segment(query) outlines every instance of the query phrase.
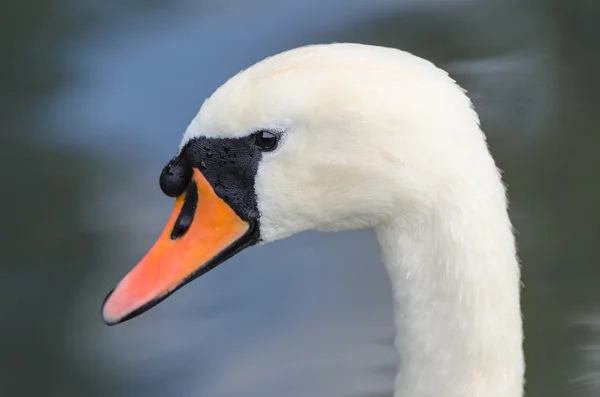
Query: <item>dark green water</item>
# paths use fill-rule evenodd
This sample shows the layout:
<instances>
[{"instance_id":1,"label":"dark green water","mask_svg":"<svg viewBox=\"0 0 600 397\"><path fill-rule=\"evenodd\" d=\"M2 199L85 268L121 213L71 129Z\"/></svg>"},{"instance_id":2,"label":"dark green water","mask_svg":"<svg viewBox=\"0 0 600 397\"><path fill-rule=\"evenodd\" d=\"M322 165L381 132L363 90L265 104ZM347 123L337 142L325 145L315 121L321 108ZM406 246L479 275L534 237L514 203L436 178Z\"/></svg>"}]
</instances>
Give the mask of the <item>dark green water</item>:
<instances>
[{"instance_id":1,"label":"dark green water","mask_svg":"<svg viewBox=\"0 0 600 397\"><path fill-rule=\"evenodd\" d=\"M4 0L0 14L0 165L3 170L0 287L0 396L211 396L390 395L396 362L388 287L372 238L366 232L299 236L270 246L253 249L197 281L148 314L121 327L108 328L100 321L99 310L104 295L152 244L170 210L171 202L159 192L157 180L160 169L176 150L181 134L207 95L232 74L266 56L300 44L334 41L355 41L398 47L426 57L448 70L471 93L499 166L505 171L523 267L528 396L596 396L600 390L600 266L596 250L600 239L600 196L598 148L600 144L600 2L540 0L527 3L512 1L468 2L415 2L394 8L364 1L307 1L301 6L289 1L234 2L228 9L217 2L89 2Z\"/></svg>"}]
</instances>

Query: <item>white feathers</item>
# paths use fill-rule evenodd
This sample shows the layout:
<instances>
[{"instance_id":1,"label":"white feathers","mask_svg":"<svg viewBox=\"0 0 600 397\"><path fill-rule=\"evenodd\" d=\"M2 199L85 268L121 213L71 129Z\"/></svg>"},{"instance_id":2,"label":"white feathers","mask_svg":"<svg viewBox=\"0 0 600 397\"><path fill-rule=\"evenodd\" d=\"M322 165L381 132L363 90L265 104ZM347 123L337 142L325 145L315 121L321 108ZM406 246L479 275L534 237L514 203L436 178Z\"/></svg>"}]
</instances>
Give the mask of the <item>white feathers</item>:
<instances>
[{"instance_id":1,"label":"white feathers","mask_svg":"<svg viewBox=\"0 0 600 397\"><path fill-rule=\"evenodd\" d=\"M334 44L299 48L271 57L234 76L207 99L184 135L182 146L195 136L240 137L264 128L280 130L284 136L278 149L262 156L255 185L260 215L261 238L267 243L304 230L339 230L357 228L374 228L394 290L398 336L396 342L401 358L396 395L404 397L516 397L522 395L523 375L522 329L519 299L519 270L503 186L468 97L447 74L429 62L399 50L353 44Z\"/></svg>"}]
</instances>

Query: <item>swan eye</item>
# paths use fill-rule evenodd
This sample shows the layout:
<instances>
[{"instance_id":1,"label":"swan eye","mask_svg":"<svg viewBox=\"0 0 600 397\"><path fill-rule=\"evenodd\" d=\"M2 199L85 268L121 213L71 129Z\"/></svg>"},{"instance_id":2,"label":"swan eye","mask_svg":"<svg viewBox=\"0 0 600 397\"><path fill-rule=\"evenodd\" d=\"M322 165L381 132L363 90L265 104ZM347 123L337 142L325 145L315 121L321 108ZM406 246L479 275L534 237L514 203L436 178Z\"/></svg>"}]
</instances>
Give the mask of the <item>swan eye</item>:
<instances>
[{"instance_id":1,"label":"swan eye","mask_svg":"<svg viewBox=\"0 0 600 397\"><path fill-rule=\"evenodd\" d=\"M277 145L278 141L278 136L274 133L267 131L260 131L255 134L255 144L263 150L268 151L275 149Z\"/></svg>"}]
</instances>

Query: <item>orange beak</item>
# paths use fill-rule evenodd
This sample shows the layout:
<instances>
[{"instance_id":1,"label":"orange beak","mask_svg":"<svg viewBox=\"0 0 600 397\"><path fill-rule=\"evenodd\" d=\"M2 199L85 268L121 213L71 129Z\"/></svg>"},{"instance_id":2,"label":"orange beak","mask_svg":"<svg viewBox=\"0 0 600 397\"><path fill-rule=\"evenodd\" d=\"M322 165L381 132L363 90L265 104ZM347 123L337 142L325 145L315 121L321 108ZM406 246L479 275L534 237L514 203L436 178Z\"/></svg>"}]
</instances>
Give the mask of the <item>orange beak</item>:
<instances>
[{"instance_id":1,"label":"orange beak","mask_svg":"<svg viewBox=\"0 0 600 397\"><path fill-rule=\"evenodd\" d=\"M110 326L130 319L144 312L157 304L184 285L213 268L245 247L253 228L236 214L232 208L216 195L212 187L199 170L194 169L193 177L186 191L177 198L173 211L162 233L154 245L138 264L127 274L107 297L102 308L103 319Z\"/></svg>"}]
</instances>

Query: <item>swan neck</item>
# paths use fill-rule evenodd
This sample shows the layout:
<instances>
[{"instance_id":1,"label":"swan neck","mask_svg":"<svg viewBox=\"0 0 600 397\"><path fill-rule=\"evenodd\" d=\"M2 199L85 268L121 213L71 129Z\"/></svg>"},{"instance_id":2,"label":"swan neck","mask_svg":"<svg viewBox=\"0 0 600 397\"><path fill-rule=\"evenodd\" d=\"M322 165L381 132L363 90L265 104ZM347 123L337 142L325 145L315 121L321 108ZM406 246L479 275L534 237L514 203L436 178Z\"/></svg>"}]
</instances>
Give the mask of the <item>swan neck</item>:
<instances>
[{"instance_id":1,"label":"swan neck","mask_svg":"<svg viewBox=\"0 0 600 397\"><path fill-rule=\"evenodd\" d=\"M523 393L524 363L522 345L522 324L520 306L520 275L512 231L506 208L503 188L498 178L497 194L493 198L478 196L476 188L470 192L466 188L449 195L453 201L438 201L434 209L412 221L399 217L375 230L384 263L392 284L397 335L395 343L400 356L399 370L395 385L395 397L521 397Z\"/></svg>"}]
</instances>

